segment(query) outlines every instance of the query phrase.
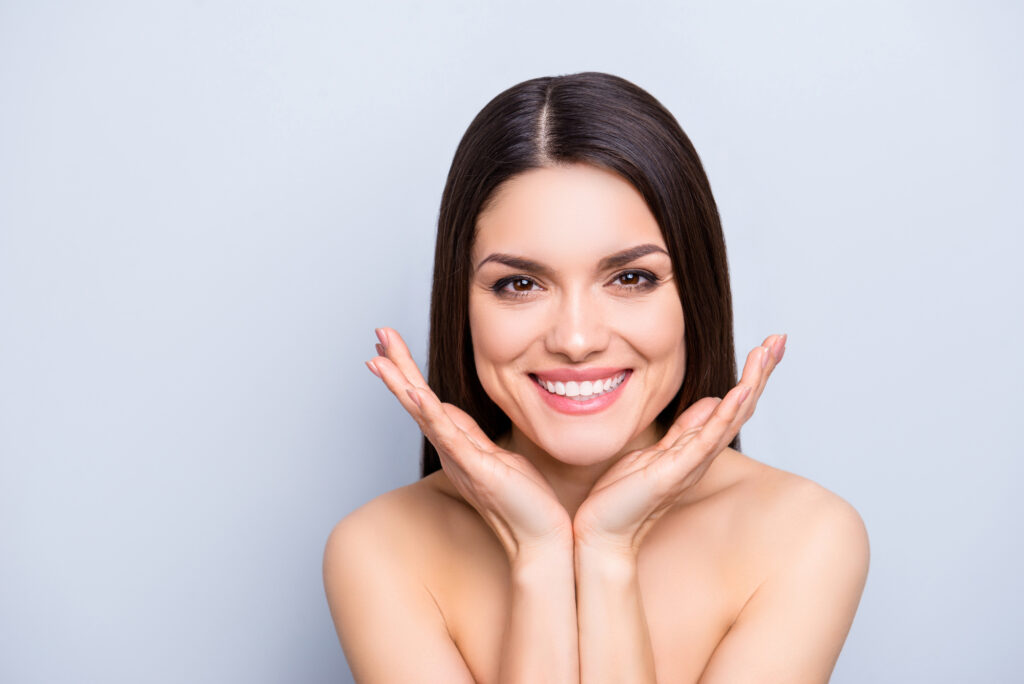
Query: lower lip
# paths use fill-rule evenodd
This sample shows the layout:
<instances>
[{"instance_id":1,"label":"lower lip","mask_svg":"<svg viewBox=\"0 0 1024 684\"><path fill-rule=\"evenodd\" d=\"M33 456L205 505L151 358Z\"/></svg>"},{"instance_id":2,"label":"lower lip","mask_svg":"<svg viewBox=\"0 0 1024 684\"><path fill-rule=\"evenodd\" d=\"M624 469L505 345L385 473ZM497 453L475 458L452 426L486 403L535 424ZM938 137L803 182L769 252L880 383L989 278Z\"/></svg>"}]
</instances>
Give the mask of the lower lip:
<instances>
[{"instance_id":1,"label":"lower lip","mask_svg":"<svg viewBox=\"0 0 1024 684\"><path fill-rule=\"evenodd\" d=\"M541 386L533 377L528 378L549 406L562 413L574 415L582 415L600 412L612 404L620 395L623 388L629 380L632 374L632 370L626 370L626 375L622 382L611 391L584 401L573 400L562 395L551 393Z\"/></svg>"}]
</instances>

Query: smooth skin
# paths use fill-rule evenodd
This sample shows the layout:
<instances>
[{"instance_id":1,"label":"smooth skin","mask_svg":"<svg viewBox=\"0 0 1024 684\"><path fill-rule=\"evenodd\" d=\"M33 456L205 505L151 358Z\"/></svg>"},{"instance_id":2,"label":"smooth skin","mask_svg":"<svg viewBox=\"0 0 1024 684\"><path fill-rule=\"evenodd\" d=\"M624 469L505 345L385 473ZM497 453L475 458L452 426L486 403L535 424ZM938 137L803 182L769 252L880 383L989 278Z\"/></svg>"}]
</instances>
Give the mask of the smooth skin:
<instances>
[{"instance_id":1,"label":"smooth skin","mask_svg":"<svg viewBox=\"0 0 1024 684\"><path fill-rule=\"evenodd\" d=\"M652 430L652 418L675 392L684 360L683 321L665 316L675 283L642 293L622 286L622 272L591 274L589 253L569 260L581 250L542 242L554 234L577 246L584 230L598 251L661 239L639 193L612 173L579 165L527 172L497 203L497 214L481 221L480 243L506 248L511 244L542 246L540 252L561 257L544 279L534 273L523 300L487 300L490 291L481 287L471 293L471 320L503 333L488 341L482 328L474 338L478 373L488 393L513 420L513 433L497 445L460 408L441 402L428 387L400 335L391 328L378 329L378 356L366 364L388 387L438 451L442 465L437 488L470 506L498 541L507 565L507 614L494 670L458 628L452 591L411 571L405 549L424 546L432 529L398 522L423 505L421 499L385 497L349 515L334 529L325 552L324 583L343 647L357 681L638 682L695 681L706 683L827 681L852 621L866 577L869 550L863 524L851 506L815 485L750 465L727 446L751 415L785 349L785 336L771 335L749 353L739 383L722 399L707 397L691 405L663 435ZM749 494L732 496L732 510L769 521L729 547L759 549L733 564L751 586L735 592L744 598L710 656L697 654L697 643L665 642L664 617L646 614L661 592L668 601L670 583L652 581L654 557L702 519L714 520L710 502L726 500L742 480ZM631 367L636 381L611 408L585 420L559 415L537 402L525 370L573 365ZM508 341L515 331L500 329L505 315L526 330L521 339ZM661 256L648 255L645 271L666 271ZM770 524L782 543L757 545ZM486 566L486 553L466 554ZM440 565L442 554L434 554L426 565ZM552 216L558 231L542 223ZM708 563L691 551L692 563ZM383 596L399 602L389 609Z\"/></svg>"}]
</instances>

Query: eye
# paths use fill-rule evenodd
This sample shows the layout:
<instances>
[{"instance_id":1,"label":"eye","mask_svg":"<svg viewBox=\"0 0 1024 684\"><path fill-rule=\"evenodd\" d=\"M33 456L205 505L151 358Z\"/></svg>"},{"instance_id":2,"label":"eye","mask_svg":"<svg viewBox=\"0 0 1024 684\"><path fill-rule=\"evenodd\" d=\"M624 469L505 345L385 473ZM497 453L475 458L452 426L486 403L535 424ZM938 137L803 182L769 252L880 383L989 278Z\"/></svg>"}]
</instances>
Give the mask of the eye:
<instances>
[{"instance_id":1,"label":"eye","mask_svg":"<svg viewBox=\"0 0 1024 684\"><path fill-rule=\"evenodd\" d=\"M640 270L631 270L620 273L614 278L614 282L624 289L629 290L648 290L658 285L658 278L648 271Z\"/></svg>"},{"instance_id":2,"label":"eye","mask_svg":"<svg viewBox=\"0 0 1024 684\"><path fill-rule=\"evenodd\" d=\"M531 278L520 275L504 278L496 282L491 288L497 295L504 297L513 297L526 296L535 290L536 282Z\"/></svg>"}]
</instances>

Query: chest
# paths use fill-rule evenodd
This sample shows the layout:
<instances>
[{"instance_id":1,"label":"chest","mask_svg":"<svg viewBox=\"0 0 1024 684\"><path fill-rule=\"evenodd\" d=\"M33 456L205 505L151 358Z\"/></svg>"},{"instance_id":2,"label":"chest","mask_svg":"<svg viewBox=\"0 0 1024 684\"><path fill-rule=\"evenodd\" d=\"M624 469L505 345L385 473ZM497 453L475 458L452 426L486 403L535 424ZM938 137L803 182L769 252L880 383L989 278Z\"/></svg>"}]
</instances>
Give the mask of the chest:
<instances>
[{"instance_id":1,"label":"chest","mask_svg":"<svg viewBox=\"0 0 1024 684\"><path fill-rule=\"evenodd\" d=\"M660 681L696 682L719 642L732 624L758 578L738 560L735 541L723 535L727 530L709 528L698 520L683 519L657 526L644 542L638 564L641 595ZM438 568L442 572L432 584L454 640L478 682L485 683L496 680L511 597L507 559L489 529L481 525L455 530L462 543L452 544Z\"/></svg>"}]
</instances>

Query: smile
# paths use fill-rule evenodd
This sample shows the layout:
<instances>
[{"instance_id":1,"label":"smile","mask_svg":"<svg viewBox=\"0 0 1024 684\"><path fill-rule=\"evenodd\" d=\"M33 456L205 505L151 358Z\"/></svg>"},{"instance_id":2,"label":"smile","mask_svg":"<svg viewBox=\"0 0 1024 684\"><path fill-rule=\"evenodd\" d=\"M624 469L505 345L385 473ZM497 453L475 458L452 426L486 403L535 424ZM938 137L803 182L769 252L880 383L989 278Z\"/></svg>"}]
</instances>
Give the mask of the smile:
<instances>
[{"instance_id":1,"label":"smile","mask_svg":"<svg viewBox=\"0 0 1024 684\"><path fill-rule=\"evenodd\" d=\"M622 372L615 376L599 380L577 382L573 381L561 382L543 381L539 378L534 377L538 384L550 393L568 397L578 401L585 401L612 391L622 383L626 376L626 372Z\"/></svg>"},{"instance_id":2,"label":"smile","mask_svg":"<svg viewBox=\"0 0 1024 684\"><path fill-rule=\"evenodd\" d=\"M592 380L544 380L533 374L530 376L540 395L547 405L562 413L576 415L600 412L612 404L622 393L622 389L632 374L631 370L617 371L605 377Z\"/></svg>"}]
</instances>

